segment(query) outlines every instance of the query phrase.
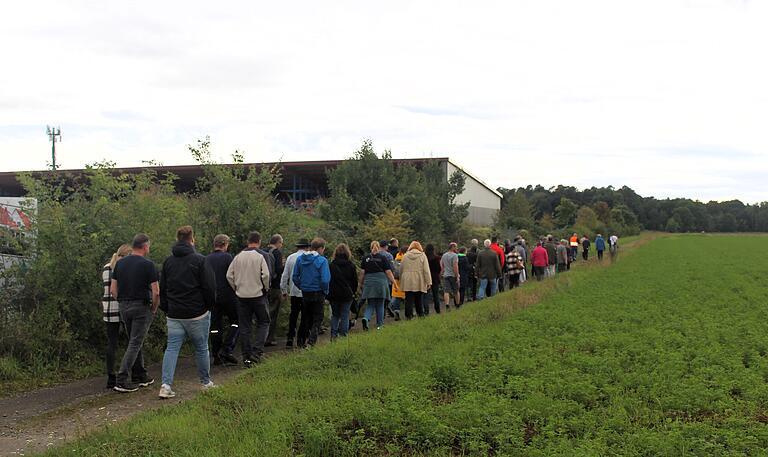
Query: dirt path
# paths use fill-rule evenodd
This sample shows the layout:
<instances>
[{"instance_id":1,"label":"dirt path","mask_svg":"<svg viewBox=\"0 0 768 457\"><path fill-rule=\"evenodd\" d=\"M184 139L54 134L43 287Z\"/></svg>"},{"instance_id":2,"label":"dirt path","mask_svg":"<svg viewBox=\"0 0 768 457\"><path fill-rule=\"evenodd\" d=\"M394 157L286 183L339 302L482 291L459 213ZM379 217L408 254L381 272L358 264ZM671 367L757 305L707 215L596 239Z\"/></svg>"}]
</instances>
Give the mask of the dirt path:
<instances>
[{"instance_id":1,"label":"dirt path","mask_svg":"<svg viewBox=\"0 0 768 457\"><path fill-rule=\"evenodd\" d=\"M180 357L176 371L174 387L178 397L168 400L160 400L157 395L160 385L160 373L161 367L159 363L148 367L149 373L155 377L156 383L135 393L123 394L106 389L104 377L91 378L63 385L33 391L0 400L0 455L5 456L33 455L51 447L84 435L101 427L130 417L137 413L177 404L195 397L200 391L194 359L190 357ZM244 370L241 366L211 366L211 377L217 384L225 384ZM283 346L267 348L267 352L274 352Z\"/></svg>"}]
</instances>

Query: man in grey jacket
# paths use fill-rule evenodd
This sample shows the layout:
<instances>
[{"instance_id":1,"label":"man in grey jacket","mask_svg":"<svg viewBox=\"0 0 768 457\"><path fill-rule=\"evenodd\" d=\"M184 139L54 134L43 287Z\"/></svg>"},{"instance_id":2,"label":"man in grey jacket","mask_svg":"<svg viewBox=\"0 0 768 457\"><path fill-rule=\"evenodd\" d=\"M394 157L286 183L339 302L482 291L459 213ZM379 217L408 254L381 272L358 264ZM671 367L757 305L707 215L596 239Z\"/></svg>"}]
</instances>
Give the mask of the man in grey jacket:
<instances>
[{"instance_id":1,"label":"man in grey jacket","mask_svg":"<svg viewBox=\"0 0 768 457\"><path fill-rule=\"evenodd\" d=\"M249 367L260 362L263 355L263 349L268 335L270 322L267 295L270 283L270 273L265 258L259 251L261 243L261 236L258 232L254 231L249 234L247 247L234 258L227 271L227 279L239 299L238 312L238 318L244 366ZM255 339L253 346L251 340L252 320L255 313L257 324Z\"/></svg>"},{"instance_id":2,"label":"man in grey jacket","mask_svg":"<svg viewBox=\"0 0 768 457\"><path fill-rule=\"evenodd\" d=\"M302 238L296 244L297 251L287 258L280 282L280 287L284 296L290 296L291 311L289 317L289 323L286 346L289 348L293 347L297 331L299 327L299 318L303 304L302 291L296 287L292 280L293 271L297 258L306 252L310 246L309 240Z\"/></svg>"}]
</instances>

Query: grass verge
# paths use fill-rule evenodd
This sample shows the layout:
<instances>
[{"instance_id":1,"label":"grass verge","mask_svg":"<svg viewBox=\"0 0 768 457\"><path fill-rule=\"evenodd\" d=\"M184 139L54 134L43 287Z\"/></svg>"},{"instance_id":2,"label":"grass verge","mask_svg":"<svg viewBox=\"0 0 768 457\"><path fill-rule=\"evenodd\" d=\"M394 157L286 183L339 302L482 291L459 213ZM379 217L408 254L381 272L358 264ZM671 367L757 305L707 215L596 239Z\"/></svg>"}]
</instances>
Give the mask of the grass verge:
<instances>
[{"instance_id":1,"label":"grass verge","mask_svg":"<svg viewBox=\"0 0 768 457\"><path fill-rule=\"evenodd\" d=\"M768 445L768 336L765 331L768 237L693 236L656 238L609 268L582 267L553 280L512 291L438 318L421 320L293 355L275 357L228 386L177 407L146 414L52 452L48 455L257 455L261 456L448 455L729 455L761 453Z\"/></svg>"}]
</instances>

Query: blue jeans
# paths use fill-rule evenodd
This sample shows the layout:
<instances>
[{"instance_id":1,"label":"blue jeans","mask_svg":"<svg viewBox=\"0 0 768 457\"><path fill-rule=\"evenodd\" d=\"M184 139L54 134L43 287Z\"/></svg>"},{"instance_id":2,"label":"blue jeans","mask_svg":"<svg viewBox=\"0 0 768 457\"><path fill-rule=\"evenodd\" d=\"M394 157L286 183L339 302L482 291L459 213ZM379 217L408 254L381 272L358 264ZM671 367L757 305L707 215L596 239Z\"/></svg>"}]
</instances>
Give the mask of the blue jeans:
<instances>
[{"instance_id":1,"label":"blue jeans","mask_svg":"<svg viewBox=\"0 0 768 457\"><path fill-rule=\"evenodd\" d=\"M179 352L185 340L188 336L195 349L195 359L201 384L207 384L210 380L210 362L208 346L208 336L210 329L211 318L210 313L206 313L202 319L177 319L167 318L167 324L168 332L166 349L164 354L162 368L162 384L172 385Z\"/></svg>"},{"instance_id":2,"label":"blue jeans","mask_svg":"<svg viewBox=\"0 0 768 457\"><path fill-rule=\"evenodd\" d=\"M349 320L351 304L351 300L349 301L344 301L340 302L332 301L330 302L331 310L331 337L334 338L338 336L347 336L349 328Z\"/></svg>"},{"instance_id":3,"label":"blue jeans","mask_svg":"<svg viewBox=\"0 0 768 457\"><path fill-rule=\"evenodd\" d=\"M391 301L391 309L394 311L400 311L401 309L401 305L404 300L404 299L393 297Z\"/></svg>"},{"instance_id":4,"label":"blue jeans","mask_svg":"<svg viewBox=\"0 0 768 457\"><path fill-rule=\"evenodd\" d=\"M497 280L493 279L481 278L479 282L478 300L485 298L486 287L490 282L490 296L494 296L497 291Z\"/></svg>"},{"instance_id":5,"label":"blue jeans","mask_svg":"<svg viewBox=\"0 0 768 457\"><path fill-rule=\"evenodd\" d=\"M375 309L376 312L377 320L377 327L383 326L384 322L384 298L368 298L364 314L364 318L369 322Z\"/></svg>"}]
</instances>

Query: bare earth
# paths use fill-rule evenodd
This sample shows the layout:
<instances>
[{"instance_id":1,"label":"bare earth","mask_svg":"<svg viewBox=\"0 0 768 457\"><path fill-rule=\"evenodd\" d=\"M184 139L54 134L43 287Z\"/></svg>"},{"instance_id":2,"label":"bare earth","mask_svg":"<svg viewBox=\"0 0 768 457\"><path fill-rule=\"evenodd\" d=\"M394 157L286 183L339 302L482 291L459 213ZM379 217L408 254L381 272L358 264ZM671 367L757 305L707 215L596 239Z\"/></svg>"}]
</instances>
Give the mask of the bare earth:
<instances>
[{"instance_id":1,"label":"bare earth","mask_svg":"<svg viewBox=\"0 0 768 457\"><path fill-rule=\"evenodd\" d=\"M79 437L107 425L120 421L137 413L177 404L195 397L201 391L197 376L197 372L193 357L180 357L175 375L174 390L177 395L175 399L161 400L157 396L160 385L160 363L148 367L149 374L155 377L155 384L134 393L119 393L106 389L106 377L91 378L59 386L32 391L0 400L0 455L5 456L31 455L42 452L48 448ZM224 384L245 369L241 366L211 366L211 378L218 384ZM269 352L282 349L282 345L265 349Z\"/></svg>"}]
</instances>

